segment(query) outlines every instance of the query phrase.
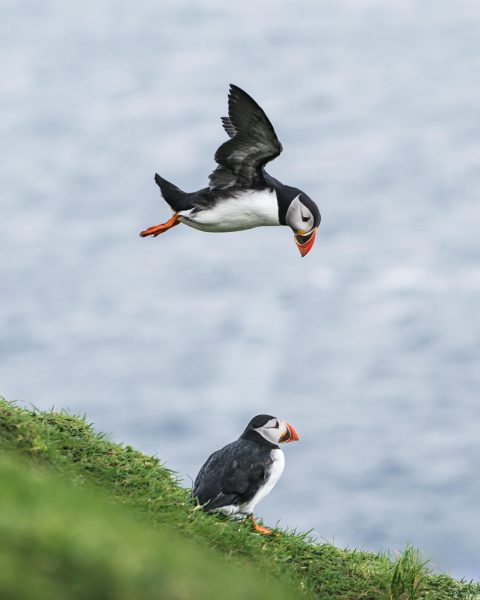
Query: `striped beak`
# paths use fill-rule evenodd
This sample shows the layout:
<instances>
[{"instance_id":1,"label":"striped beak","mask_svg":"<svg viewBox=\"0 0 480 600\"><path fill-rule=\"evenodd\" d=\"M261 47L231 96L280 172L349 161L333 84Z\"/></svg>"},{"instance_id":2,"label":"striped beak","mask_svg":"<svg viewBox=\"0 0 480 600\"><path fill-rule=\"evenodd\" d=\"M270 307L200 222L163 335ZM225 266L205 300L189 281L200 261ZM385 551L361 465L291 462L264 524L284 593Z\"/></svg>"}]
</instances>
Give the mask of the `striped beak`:
<instances>
[{"instance_id":1,"label":"striped beak","mask_svg":"<svg viewBox=\"0 0 480 600\"><path fill-rule=\"evenodd\" d=\"M279 440L280 443L287 443L300 440L299 439L299 437L296 431L293 426L288 423L286 423L286 430Z\"/></svg>"},{"instance_id":2,"label":"striped beak","mask_svg":"<svg viewBox=\"0 0 480 600\"><path fill-rule=\"evenodd\" d=\"M302 257L306 256L313 246L314 245L317 229L318 228L314 228L309 234L305 235L298 233L294 235L295 242L299 250Z\"/></svg>"}]
</instances>

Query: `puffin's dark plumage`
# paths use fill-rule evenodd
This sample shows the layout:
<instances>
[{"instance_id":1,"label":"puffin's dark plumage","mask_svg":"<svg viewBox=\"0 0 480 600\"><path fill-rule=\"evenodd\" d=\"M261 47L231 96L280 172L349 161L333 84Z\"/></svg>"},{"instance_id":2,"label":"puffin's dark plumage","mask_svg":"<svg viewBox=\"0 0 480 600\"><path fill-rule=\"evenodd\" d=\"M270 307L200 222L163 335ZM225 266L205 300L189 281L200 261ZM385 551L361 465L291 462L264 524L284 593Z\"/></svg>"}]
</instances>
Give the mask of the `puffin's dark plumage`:
<instances>
[{"instance_id":1,"label":"puffin's dark plumage","mask_svg":"<svg viewBox=\"0 0 480 600\"><path fill-rule=\"evenodd\" d=\"M215 154L215 159L218 165L209 177L209 187L188 194L156 173L155 178L163 197L175 214L166 223L148 228L140 233L141 237L156 236L181 223L203 231L216 232L238 231L260 226L286 225L292 228L297 246L304 257L312 247L321 217L316 204L301 190L284 184L265 173L264 166L282 152L282 147L271 123L262 108L244 91L232 84L229 92L228 107L229 117L222 117L222 125L230 138L219 147Z\"/></svg>"},{"instance_id":2,"label":"puffin's dark plumage","mask_svg":"<svg viewBox=\"0 0 480 600\"><path fill-rule=\"evenodd\" d=\"M229 117L223 117L222 122L225 130L231 139L222 144L215 153L215 160L219 165L209 177L210 188L214 190L237 189L263 189L268 186L264 176L263 168L265 164L278 156L282 151L282 146L277 137L273 127L261 107L245 92L236 86L231 84L228 103L229 111Z\"/></svg>"},{"instance_id":3,"label":"puffin's dark plumage","mask_svg":"<svg viewBox=\"0 0 480 600\"><path fill-rule=\"evenodd\" d=\"M194 482L193 495L207 512L219 510L230 515L239 513L247 515L258 532L269 533L267 529L257 525L253 518L253 511L257 503L271 491L283 472L284 462L283 453L277 444L299 439L294 428L286 422L269 415L257 415L249 423L240 438L212 454L201 468Z\"/></svg>"},{"instance_id":4,"label":"puffin's dark plumage","mask_svg":"<svg viewBox=\"0 0 480 600\"><path fill-rule=\"evenodd\" d=\"M238 505L247 502L253 498L264 481L266 473L271 466L271 449L249 440L241 438L211 455L200 471L195 481L194 493L200 503L209 511L230 505Z\"/></svg>"}]
</instances>

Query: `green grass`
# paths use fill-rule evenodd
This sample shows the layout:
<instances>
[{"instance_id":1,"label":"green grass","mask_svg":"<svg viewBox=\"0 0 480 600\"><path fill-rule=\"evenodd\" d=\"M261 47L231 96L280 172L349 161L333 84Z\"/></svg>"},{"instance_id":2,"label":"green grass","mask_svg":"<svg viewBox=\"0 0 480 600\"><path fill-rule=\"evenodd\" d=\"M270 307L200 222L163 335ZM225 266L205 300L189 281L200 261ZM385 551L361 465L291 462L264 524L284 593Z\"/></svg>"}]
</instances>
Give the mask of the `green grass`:
<instances>
[{"instance_id":1,"label":"green grass","mask_svg":"<svg viewBox=\"0 0 480 600\"><path fill-rule=\"evenodd\" d=\"M316 544L305 534L283 531L267 537L252 533L244 523L206 514L189 501L188 492L177 483L176 476L156 459L144 455L130 447L112 443L102 434L95 433L85 420L60 412L40 412L22 409L0 399L0 545L0 596L11 599L70 598L140 599L147 598L189 599L244 598L318 598L324 600L480 600L480 585L457 581L445 575L433 575L414 550L409 548L395 560L383 555L339 549L329 544ZM29 577L24 576L27 564Z\"/></svg>"},{"instance_id":2,"label":"green grass","mask_svg":"<svg viewBox=\"0 0 480 600\"><path fill-rule=\"evenodd\" d=\"M209 552L203 552L187 541L176 539L165 531L152 531L148 524L132 517L100 495L74 488L43 469L33 468L12 457L1 457L0 462L0 597L11 600L39 600L71 598L79 599L126 600L141 598L168 598L174 600L209 599L220 600L225 599L225 589L230 588L229 597L239 600L245 598L263 599L272 590L265 582L258 579L251 569L247 572L225 562ZM284 600L293 597L276 586L274 593Z\"/></svg>"},{"instance_id":3,"label":"green grass","mask_svg":"<svg viewBox=\"0 0 480 600\"><path fill-rule=\"evenodd\" d=\"M422 596L428 585L428 577L430 573L428 566L428 561L422 560L418 551L411 546L407 546L403 554L398 557L395 563L392 575L391 584L391 595L394 600L414 600Z\"/></svg>"}]
</instances>

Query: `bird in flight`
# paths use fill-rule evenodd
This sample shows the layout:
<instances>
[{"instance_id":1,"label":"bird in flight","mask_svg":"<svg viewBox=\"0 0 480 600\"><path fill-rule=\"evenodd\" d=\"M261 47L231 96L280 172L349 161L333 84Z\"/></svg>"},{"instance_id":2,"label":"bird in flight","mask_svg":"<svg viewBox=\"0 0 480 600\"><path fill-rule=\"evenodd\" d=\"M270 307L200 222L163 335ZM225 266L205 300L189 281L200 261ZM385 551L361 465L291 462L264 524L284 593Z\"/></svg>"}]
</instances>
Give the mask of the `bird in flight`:
<instances>
[{"instance_id":1,"label":"bird in flight","mask_svg":"<svg viewBox=\"0 0 480 600\"><path fill-rule=\"evenodd\" d=\"M230 139L223 143L215 152L215 161L219 164L209 176L209 186L194 192L186 193L156 173L155 180L163 197L174 213L167 222L147 228L140 233L141 237L156 236L181 223L206 232L233 232L263 226L286 225L293 230L295 242L301 255L305 256L312 249L321 217L318 207L310 197L299 189L283 184L265 172L265 165L282 153L282 146L265 112L250 96L236 85L231 84L228 99L228 117L222 117L222 124Z\"/></svg>"}]
</instances>

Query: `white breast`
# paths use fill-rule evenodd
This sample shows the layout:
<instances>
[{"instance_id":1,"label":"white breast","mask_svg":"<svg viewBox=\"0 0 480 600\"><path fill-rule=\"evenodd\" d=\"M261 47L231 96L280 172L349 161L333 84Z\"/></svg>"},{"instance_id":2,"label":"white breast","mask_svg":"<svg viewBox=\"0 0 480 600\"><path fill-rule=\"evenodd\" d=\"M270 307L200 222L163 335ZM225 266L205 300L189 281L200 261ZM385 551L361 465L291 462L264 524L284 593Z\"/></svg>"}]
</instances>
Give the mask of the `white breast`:
<instances>
[{"instance_id":1,"label":"white breast","mask_svg":"<svg viewBox=\"0 0 480 600\"><path fill-rule=\"evenodd\" d=\"M238 511L244 514L248 514L253 513L256 505L271 492L283 473L285 462L283 451L279 449L273 449L271 454L273 462L271 466L270 472L268 477L264 484L249 502L239 506Z\"/></svg>"},{"instance_id":2,"label":"white breast","mask_svg":"<svg viewBox=\"0 0 480 600\"><path fill-rule=\"evenodd\" d=\"M179 212L180 221L194 228L210 232L227 232L243 230L261 226L279 225L278 206L275 190L263 190L261 191L251 191L243 192L234 197L222 199L211 208L206 208L195 212L191 210Z\"/></svg>"}]
</instances>

